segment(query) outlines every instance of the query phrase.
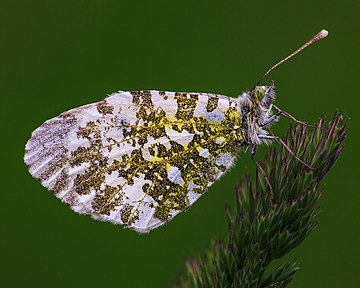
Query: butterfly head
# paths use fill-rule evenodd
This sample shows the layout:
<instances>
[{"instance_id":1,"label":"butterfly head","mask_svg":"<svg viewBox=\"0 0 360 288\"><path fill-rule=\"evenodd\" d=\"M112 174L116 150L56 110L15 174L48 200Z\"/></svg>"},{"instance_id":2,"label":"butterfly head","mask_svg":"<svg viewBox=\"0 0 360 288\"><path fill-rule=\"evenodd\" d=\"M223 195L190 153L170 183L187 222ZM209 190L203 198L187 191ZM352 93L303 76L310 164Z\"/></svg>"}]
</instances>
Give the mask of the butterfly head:
<instances>
[{"instance_id":1,"label":"butterfly head","mask_svg":"<svg viewBox=\"0 0 360 288\"><path fill-rule=\"evenodd\" d=\"M272 124L272 123L278 119L274 118L271 122L270 120L272 115L272 103L274 102L276 93L275 94L275 90L274 81L268 86L263 86L257 85L249 91L245 92L238 98L240 110L242 117L242 130L244 141L250 145L257 145L263 142L257 135L266 135L267 133L264 129Z\"/></svg>"},{"instance_id":2,"label":"butterfly head","mask_svg":"<svg viewBox=\"0 0 360 288\"><path fill-rule=\"evenodd\" d=\"M261 100L263 99L265 92L265 86L257 86L251 90L251 96L254 102L258 105L259 105Z\"/></svg>"},{"instance_id":3,"label":"butterfly head","mask_svg":"<svg viewBox=\"0 0 360 288\"><path fill-rule=\"evenodd\" d=\"M275 99L275 86L273 81L269 86L255 86L250 92L250 94L253 104L261 109L268 109L272 106L271 105Z\"/></svg>"}]
</instances>

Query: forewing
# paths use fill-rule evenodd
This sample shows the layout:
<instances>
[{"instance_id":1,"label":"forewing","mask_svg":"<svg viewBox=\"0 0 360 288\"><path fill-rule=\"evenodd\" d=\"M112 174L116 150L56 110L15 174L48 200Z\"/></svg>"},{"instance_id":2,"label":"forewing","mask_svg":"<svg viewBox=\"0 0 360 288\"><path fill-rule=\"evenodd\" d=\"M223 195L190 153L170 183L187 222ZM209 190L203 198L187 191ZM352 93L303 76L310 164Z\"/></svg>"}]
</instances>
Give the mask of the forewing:
<instances>
[{"instance_id":1,"label":"forewing","mask_svg":"<svg viewBox=\"0 0 360 288\"><path fill-rule=\"evenodd\" d=\"M232 165L238 148L242 141L239 133L240 121L239 113L234 100L226 96L200 93L180 93L153 91L138 91L136 92L118 92L100 102L73 109L47 121L34 131L26 146L24 159L32 175L75 211L81 214L90 214L93 218L127 226L140 232L147 232L163 224L185 209L198 199L204 191Z\"/></svg>"}]
</instances>

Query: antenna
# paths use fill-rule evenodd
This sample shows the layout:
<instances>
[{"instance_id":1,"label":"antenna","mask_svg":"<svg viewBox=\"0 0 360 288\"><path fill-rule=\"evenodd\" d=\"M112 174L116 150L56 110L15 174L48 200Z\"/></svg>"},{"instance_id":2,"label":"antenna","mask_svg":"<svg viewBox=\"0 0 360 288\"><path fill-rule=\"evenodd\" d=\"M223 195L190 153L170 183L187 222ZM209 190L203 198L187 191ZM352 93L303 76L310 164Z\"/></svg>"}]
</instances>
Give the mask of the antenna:
<instances>
[{"instance_id":1,"label":"antenna","mask_svg":"<svg viewBox=\"0 0 360 288\"><path fill-rule=\"evenodd\" d=\"M260 79L258 82L257 87L263 79L273 70L281 64L285 62L297 54L304 49L317 41L322 39L326 37L328 35L328 31L323 29L304 44L299 48L291 54L271 67Z\"/></svg>"}]
</instances>

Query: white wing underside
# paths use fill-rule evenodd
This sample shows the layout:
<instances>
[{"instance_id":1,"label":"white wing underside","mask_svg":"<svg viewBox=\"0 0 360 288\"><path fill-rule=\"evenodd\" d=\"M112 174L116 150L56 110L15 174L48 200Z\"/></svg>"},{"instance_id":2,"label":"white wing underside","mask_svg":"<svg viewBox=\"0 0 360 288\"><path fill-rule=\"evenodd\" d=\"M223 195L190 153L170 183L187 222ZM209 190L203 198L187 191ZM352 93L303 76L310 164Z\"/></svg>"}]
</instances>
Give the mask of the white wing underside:
<instances>
[{"instance_id":1,"label":"white wing underside","mask_svg":"<svg viewBox=\"0 0 360 288\"><path fill-rule=\"evenodd\" d=\"M47 121L34 131L26 146L24 159L31 174L77 213L90 215L95 219L124 225L139 232L147 232L165 223L196 201L209 186L233 165L236 150L230 152L226 149L221 153L222 146L227 136L212 134L194 127L202 127L195 121L205 121L205 126L211 127L215 130L226 122L226 112L237 105L235 100L221 95L198 93L180 93L151 91L119 92L111 95L103 101L73 109ZM204 142L214 143L219 146L219 152L212 152L199 140L205 133L208 139ZM176 163L175 158L181 160L183 156L191 163ZM202 167L200 161L204 161L212 167ZM206 183L198 184L201 177L206 179ZM210 108L209 104L217 103Z\"/></svg>"}]
</instances>

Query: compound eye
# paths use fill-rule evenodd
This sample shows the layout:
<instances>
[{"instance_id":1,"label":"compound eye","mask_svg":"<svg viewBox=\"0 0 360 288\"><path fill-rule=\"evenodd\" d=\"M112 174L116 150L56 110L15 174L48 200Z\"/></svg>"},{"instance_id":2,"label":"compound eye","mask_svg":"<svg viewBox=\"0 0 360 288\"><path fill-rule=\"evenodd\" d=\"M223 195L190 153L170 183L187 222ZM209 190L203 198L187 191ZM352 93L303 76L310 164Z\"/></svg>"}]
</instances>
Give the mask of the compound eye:
<instances>
[{"instance_id":1,"label":"compound eye","mask_svg":"<svg viewBox=\"0 0 360 288\"><path fill-rule=\"evenodd\" d=\"M251 95L254 101L257 105L259 105L261 100L263 99L265 92L264 88L260 86L261 87L255 87L257 88L253 89Z\"/></svg>"},{"instance_id":2,"label":"compound eye","mask_svg":"<svg viewBox=\"0 0 360 288\"><path fill-rule=\"evenodd\" d=\"M262 99L264 96L265 92L264 88L260 87L259 86L256 90L256 94L258 99L261 100L262 100Z\"/></svg>"}]
</instances>

